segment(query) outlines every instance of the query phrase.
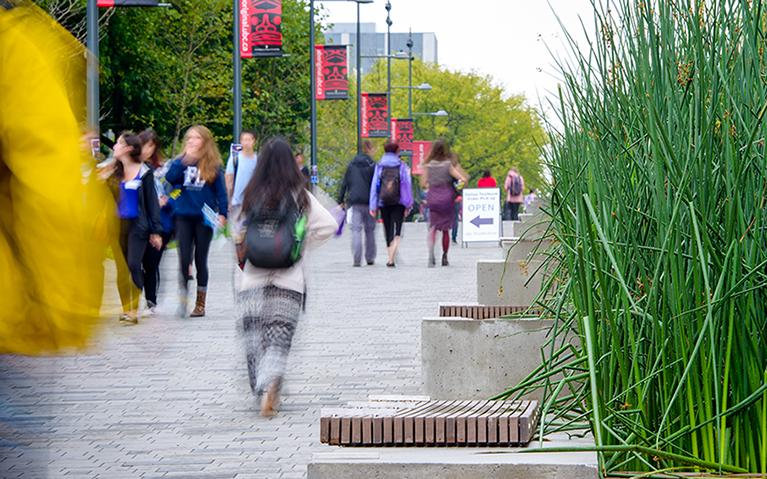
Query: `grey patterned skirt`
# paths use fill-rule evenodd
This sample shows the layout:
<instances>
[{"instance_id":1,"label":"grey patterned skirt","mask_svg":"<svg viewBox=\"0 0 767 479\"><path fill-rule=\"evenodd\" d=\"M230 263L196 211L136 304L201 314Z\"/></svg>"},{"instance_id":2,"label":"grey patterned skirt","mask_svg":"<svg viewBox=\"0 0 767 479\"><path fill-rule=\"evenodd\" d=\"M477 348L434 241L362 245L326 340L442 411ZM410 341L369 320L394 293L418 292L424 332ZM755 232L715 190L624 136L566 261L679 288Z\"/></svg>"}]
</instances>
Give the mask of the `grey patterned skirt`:
<instances>
[{"instance_id":1,"label":"grey patterned skirt","mask_svg":"<svg viewBox=\"0 0 767 479\"><path fill-rule=\"evenodd\" d=\"M291 345L303 303L303 295L297 292L272 286L268 286L263 288L243 291L236 297L243 335L251 390L257 395L262 394L269 385L276 382L279 389L283 378Z\"/></svg>"}]
</instances>

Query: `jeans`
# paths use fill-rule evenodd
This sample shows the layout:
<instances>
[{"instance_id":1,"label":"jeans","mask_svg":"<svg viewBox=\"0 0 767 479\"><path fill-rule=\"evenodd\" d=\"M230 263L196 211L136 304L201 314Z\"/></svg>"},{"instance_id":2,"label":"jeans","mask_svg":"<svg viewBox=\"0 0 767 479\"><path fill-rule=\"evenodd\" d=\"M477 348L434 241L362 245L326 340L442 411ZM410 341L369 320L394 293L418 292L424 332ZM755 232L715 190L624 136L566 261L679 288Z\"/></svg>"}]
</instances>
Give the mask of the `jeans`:
<instances>
[{"instance_id":1,"label":"jeans","mask_svg":"<svg viewBox=\"0 0 767 479\"><path fill-rule=\"evenodd\" d=\"M352 221L351 225L352 237L352 250L354 265L361 264L363 249L362 235L364 229L365 243L364 251L366 262L372 264L375 260L377 251L374 233L376 221L369 213L369 208L367 204L351 205L352 215Z\"/></svg>"}]
</instances>

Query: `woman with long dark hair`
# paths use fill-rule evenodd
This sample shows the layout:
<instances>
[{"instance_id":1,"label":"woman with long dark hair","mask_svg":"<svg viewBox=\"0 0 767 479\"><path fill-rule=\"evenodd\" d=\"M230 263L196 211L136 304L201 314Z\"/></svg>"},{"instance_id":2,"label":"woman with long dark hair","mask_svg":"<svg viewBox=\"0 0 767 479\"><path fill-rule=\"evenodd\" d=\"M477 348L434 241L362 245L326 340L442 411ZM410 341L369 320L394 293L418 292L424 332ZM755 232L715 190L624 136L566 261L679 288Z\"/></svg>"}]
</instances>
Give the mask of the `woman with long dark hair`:
<instances>
[{"instance_id":1,"label":"woman with long dark hair","mask_svg":"<svg viewBox=\"0 0 767 479\"><path fill-rule=\"evenodd\" d=\"M449 266L448 253L450 242L450 233L455 221L455 207L456 191L453 185L454 179L467 183L468 177L457 162L457 157L453 155L446 140L442 139L435 142L425 162L425 172L422 178L424 188L427 189L427 201L429 208L429 218L428 247L429 252L428 267L436 266L435 247L437 232L442 231L442 266Z\"/></svg>"},{"instance_id":2,"label":"woman with long dark hair","mask_svg":"<svg viewBox=\"0 0 767 479\"><path fill-rule=\"evenodd\" d=\"M162 145L160 139L155 131L147 128L138 135L142 143L141 160L152 169L155 181L155 187L160 208L160 220L162 227L161 237L162 243L160 248L147 248L143 257L144 280L144 289L148 312L153 314L157 303L157 297L160 279L159 266L164 252L172 236L173 228L173 221L172 202L169 198L169 193L170 186L164 178L169 166L162 154Z\"/></svg>"},{"instance_id":3,"label":"woman with long dark hair","mask_svg":"<svg viewBox=\"0 0 767 479\"><path fill-rule=\"evenodd\" d=\"M245 263L237 297L237 304L245 338L246 356L251 389L258 396L262 395L261 415L274 416L280 392L288 355L305 296L304 255L291 266L284 268L256 267L250 260ZM338 226L332 215L305 189L306 181L295 160L290 145L283 138L274 138L264 144L258 156L259 160L252 178L244 191L242 213L243 235L235 239L242 262L248 249L248 228L257 228L266 226L260 220L266 216L279 217L286 207L296 208L300 217L305 219L305 231L302 251L319 245L333 236Z\"/></svg>"},{"instance_id":4,"label":"woman with long dark hair","mask_svg":"<svg viewBox=\"0 0 767 479\"><path fill-rule=\"evenodd\" d=\"M172 187L181 189L174 206L175 224L175 234L179 249L180 274L181 282L178 314L184 318L187 314L188 285L191 280L190 268L193 257L196 270L197 286L196 304L190 316L201 317L205 315L207 287L209 278L208 263L208 253L214 230L205 220L204 211L207 207L217 213L220 224L225 225L228 210L227 193L224 180L223 163L212 134L207 128L201 125L189 127L185 136L183 155L171 163L165 178Z\"/></svg>"},{"instance_id":5,"label":"woman with long dark hair","mask_svg":"<svg viewBox=\"0 0 767 479\"><path fill-rule=\"evenodd\" d=\"M155 187L154 177L150 168L141 161L142 142L138 136L130 132L123 132L115 144L113 170L108 180L117 204L117 210L120 221L119 246L124 258L116 258L118 288L123 309L120 320L125 323L134 324L138 323L138 314L140 293L144 286L144 276L142 261L149 241L154 249L160 249L162 245L159 205Z\"/></svg>"}]
</instances>

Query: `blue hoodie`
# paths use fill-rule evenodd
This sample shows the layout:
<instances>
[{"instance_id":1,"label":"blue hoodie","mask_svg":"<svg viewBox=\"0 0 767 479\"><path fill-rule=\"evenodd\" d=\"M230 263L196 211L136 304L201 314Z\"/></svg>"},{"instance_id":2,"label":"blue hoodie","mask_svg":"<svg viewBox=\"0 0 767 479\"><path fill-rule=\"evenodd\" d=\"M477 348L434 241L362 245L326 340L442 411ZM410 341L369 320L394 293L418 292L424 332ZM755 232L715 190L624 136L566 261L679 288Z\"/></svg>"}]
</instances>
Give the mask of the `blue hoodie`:
<instances>
[{"instance_id":1,"label":"blue hoodie","mask_svg":"<svg viewBox=\"0 0 767 479\"><path fill-rule=\"evenodd\" d=\"M407 208L411 208L413 204L412 185L410 170L408 166L400 160L397 154L391 153L385 153L375 168L373 179L372 178L369 206L369 210L373 211L383 206L382 202L380 201L379 196L382 169L385 167L400 167L400 204Z\"/></svg>"},{"instance_id":2,"label":"blue hoodie","mask_svg":"<svg viewBox=\"0 0 767 479\"><path fill-rule=\"evenodd\" d=\"M172 162L165 177L166 181L175 188L181 188L181 193L174 203L174 214L181 216L203 217L202 208L206 204L219 214L226 217L228 209L227 194L224 179L224 171L222 167L212 183L205 182L200 177L196 166L182 164L182 157Z\"/></svg>"}]
</instances>

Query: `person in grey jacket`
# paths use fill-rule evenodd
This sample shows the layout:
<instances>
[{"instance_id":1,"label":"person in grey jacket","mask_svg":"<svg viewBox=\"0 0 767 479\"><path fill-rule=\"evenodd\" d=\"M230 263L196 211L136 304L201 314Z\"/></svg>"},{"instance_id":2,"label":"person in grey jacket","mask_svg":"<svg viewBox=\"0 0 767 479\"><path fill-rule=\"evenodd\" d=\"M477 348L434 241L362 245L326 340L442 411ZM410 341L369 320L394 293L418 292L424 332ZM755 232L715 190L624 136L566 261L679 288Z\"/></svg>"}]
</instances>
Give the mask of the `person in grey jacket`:
<instances>
[{"instance_id":1,"label":"person in grey jacket","mask_svg":"<svg viewBox=\"0 0 767 479\"><path fill-rule=\"evenodd\" d=\"M363 251L362 242L362 233L364 228L365 240L365 258L368 265L373 265L377 252L374 234L376 222L368 213L371 185L375 169L375 163L372 158L375 151L375 145L369 140L364 140L363 145L363 153L356 156L349 164L343 179L337 202L345 208L350 207L352 211L352 223L351 221L353 266L360 267Z\"/></svg>"}]
</instances>

